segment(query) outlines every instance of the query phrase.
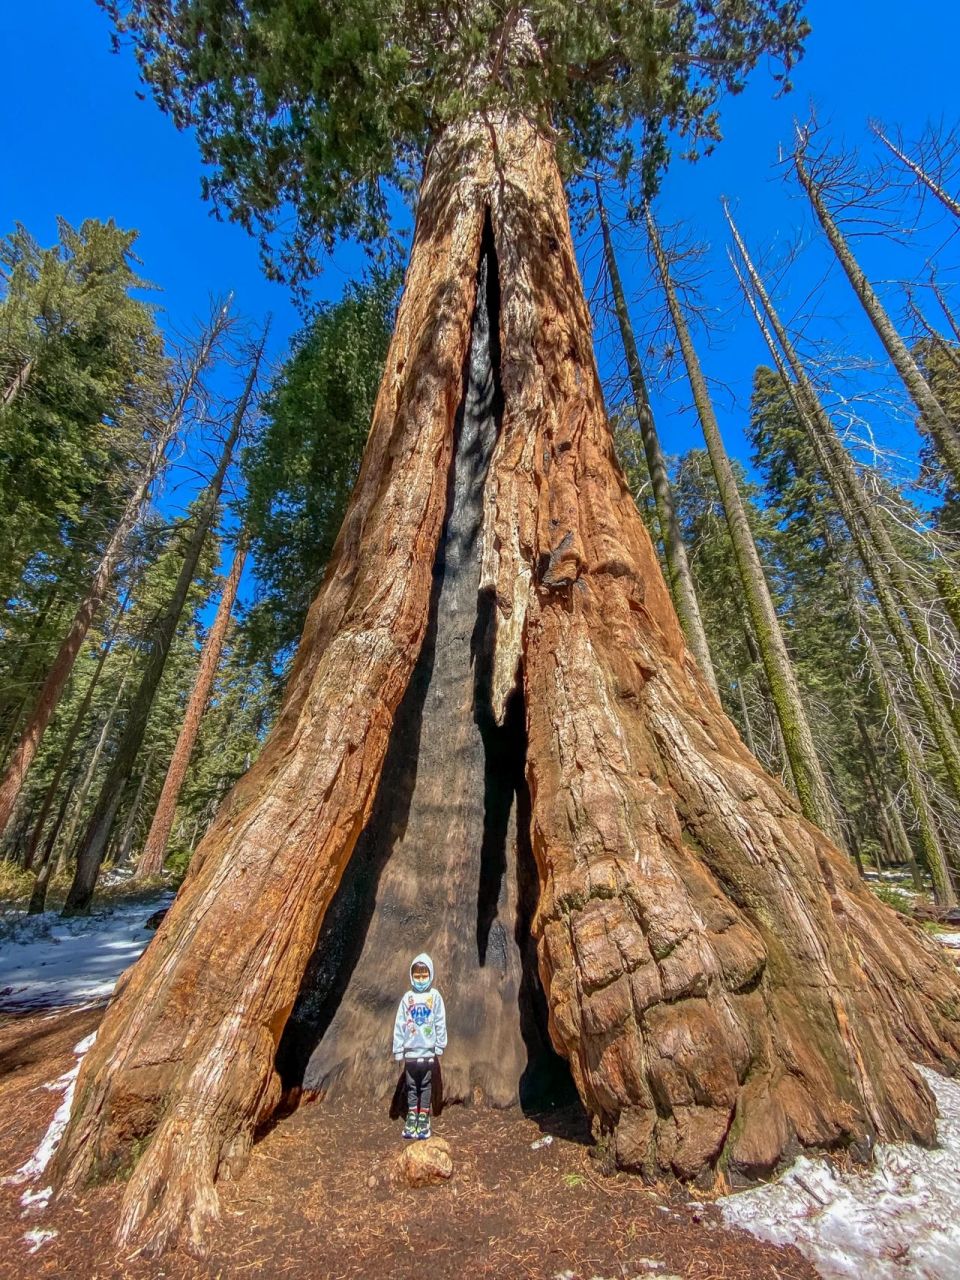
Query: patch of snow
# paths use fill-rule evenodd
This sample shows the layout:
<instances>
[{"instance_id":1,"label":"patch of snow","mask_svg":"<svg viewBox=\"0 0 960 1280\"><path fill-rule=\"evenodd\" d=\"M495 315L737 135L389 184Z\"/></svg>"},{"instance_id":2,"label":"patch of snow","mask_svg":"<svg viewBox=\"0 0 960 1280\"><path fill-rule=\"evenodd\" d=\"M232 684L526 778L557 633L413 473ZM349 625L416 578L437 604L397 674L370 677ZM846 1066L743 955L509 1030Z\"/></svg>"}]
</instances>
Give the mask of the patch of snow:
<instances>
[{"instance_id":1,"label":"patch of snow","mask_svg":"<svg viewBox=\"0 0 960 1280\"><path fill-rule=\"evenodd\" d=\"M59 1144L69 1119L76 1083L83 1057L95 1041L96 1035L96 1031L83 1039L73 1048L77 1059L74 1067L57 1080L43 1087L53 1090L63 1090L63 1098L37 1150L16 1172L2 1180L4 1184L15 1185L37 1180L47 1167ZM26 1190L21 1197L21 1203L26 1209L45 1207L53 1190L48 1187L36 1192Z\"/></svg>"},{"instance_id":2,"label":"patch of snow","mask_svg":"<svg viewBox=\"0 0 960 1280\"><path fill-rule=\"evenodd\" d=\"M52 1187L48 1186L36 1191L27 1190L22 1194L20 1202L25 1209L34 1209L41 1210L46 1208L52 1196Z\"/></svg>"},{"instance_id":3,"label":"patch of snow","mask_svg":"<svg viewBox=\"0 0 960 1280\"><path fill-rule=\"evenodd\" d=\"M531 1150L538 1150L550 1146L554 1140L553 1135L547 1134L531 1143Z\"/></svg>"},{"instance_id":4,"label":"patch of snow","mask_svg":"<svg viewBox=\"0 0 960 1280\"><path fill-rule=\"evenodd\" d=\"M164 892L149 899L104 909L85 917L63 919L54 911L31 917L23 913L12 920L5 918L0 936L0 1010L18 1012L75 1005L108 998L122 972L138 958L154 934L143 927L149 916L172 901L172 893Z\"/></svg>"},{"instance_id":5,"label":"patch of snow","mask_svg":"<svg viewBox=\"0 0 960 1280\"><path fill-rule=\"evenodd\" d=\"M23 1239L30 1245L29 1254L35 1254L41 1248L43 1244L57 1236L58 1232L54 1230L35 1229L24 1233Z\"/></svg>"},{"instance_id":6,"label":"patch of snow","mask_svg":"<svg viewBox=\"0 0 960 1280\"><path fill-rule=\"evenodd\" d=\"M938 1149L928 1150L912 1144L878 1144L873 1167L854 1173L838 1173L827 1160L801 1157L777 1182L724 1198L719 1203L725 1222L775 1244L794 1244L827 1280L868 1277L872 1280L956 1280L960 1270L960 1100L960 1083L919 1067L935 1096L939 1110Z\"/></svg>"}]
</instances>

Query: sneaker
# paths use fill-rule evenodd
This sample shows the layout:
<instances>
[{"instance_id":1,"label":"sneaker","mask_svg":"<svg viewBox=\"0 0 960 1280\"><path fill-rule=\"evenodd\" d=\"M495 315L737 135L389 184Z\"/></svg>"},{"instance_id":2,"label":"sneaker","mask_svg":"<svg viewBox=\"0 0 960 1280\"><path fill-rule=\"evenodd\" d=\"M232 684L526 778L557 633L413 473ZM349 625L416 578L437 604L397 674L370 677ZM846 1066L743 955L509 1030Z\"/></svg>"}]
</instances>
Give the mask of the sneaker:
<instances>
[{"instance_id":1,"label":"sneaker","mask_svg":"<svg viewBox=\"0 0 960 1280\"><path fill-rule=\"evenodd\" d=\"M402 1132L402 1138L407 1140L416 1138L420 1136L418 1130L418 1117L416 1111L410 1111L407 1116L405 1125Z\"/></svg>"},{"instance_id":2,"label":"sneaker","mask_svg":"<svg viewBox=\"0 0 960 1280\"><path fill-rule=\"evenodd\" d=\"M431 1119L429 1111L421 1111L418 1116L417 1120L416 1137L419 1139L427 1139L431 1137Z\"/></svg>"}]
</instances>

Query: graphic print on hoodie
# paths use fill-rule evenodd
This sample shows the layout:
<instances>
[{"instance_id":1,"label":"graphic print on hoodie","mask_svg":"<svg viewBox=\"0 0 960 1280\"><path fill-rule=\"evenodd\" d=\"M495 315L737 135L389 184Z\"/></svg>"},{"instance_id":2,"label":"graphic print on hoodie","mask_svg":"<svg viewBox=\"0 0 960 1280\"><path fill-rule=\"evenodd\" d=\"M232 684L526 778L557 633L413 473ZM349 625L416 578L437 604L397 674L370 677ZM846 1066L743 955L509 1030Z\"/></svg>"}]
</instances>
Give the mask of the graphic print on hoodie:
<instances>
[{"instance_id":1,"label":"graphic print on hoodie","mask_svg":"<svg viewBox=\"0 0 960 1280\"><path fill-rule=\"evenodd\" d=\"M421 993L411 989L406 992L399 1003L393 1034L393 1056L396 1061L441 1056L447 1044L447 1038L444 1003L441 994L433 988L434 972L433 962L428 954L422 953L415 957L410 966L411 982L413 967L423 965L428 969L430 987Z\"/></svg>"}]
</instances>

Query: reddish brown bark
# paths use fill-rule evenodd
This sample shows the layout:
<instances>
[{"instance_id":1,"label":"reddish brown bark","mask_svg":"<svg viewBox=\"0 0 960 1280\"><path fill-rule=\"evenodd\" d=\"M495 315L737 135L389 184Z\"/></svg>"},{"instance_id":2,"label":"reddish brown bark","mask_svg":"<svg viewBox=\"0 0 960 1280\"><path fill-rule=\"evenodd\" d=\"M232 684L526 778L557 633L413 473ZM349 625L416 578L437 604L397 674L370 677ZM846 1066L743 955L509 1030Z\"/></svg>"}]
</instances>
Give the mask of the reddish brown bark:
<instances>
[{"instance_id":1,"label":"reddish brown bark","mask_svg":"<svg viewBox=\"0 0 960 1280\"><path fill-rule=\"evenodd\" d=\"M80 1074L72 1118L55 1163L61 1186L128 1162L133 1141L152 1135L125 1189L119 1239L158 1249L180 1234L201 1250L205 1223L218 1214L215 1178L235 1172L281 1094L274 1056L325 912L374 803L392 724L427 633L432 569L440 537L486 209L498 260L503 420L485 484L482 589L497 614L490 703L501 720L520 680L526 707L530 827L541 895L533 925L554 1040L624 1167L709 1179L720 1160L746 1174L768 1171L799 1145L853 1145L865 1152L869 1136L933 1138L934 1102L909 1059L955 1065L960 1049L957 979L928 943L858 886L854 873L746 751L688 654L650 542L613 457L552 141L522 122L488 118L463 125L435 144L428 164L406 286L357 489L321 593L311 611L280 720L254 767L233 791L198 850L189 878L147 952L122 985Z\"/></svg>"},{"instance_id":2,"label":"reddish brown bark","mask_svg":"<svg viewBox=\"0 0 960 1280\"><path fill-rule=\"evenodd\" d=\"M237 548L231 568L223 587L221 598L215 618L202 649L194 684L147 839L136 868L136 878L160 874L179 796L209 697L227 632L246 556L246 547L241 543Z\"/></svg>"}]
</instances>

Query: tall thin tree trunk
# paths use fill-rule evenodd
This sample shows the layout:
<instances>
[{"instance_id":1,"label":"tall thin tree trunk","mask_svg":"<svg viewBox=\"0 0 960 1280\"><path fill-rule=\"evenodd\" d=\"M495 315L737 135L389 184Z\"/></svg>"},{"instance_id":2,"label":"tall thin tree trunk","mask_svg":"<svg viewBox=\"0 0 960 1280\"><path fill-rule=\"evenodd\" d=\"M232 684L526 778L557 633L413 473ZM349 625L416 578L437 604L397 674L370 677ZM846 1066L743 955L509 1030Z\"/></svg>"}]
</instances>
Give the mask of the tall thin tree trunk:
<instances>
[{"instance_id":1,"label":"tall thin tree trunk","mask_svg":"<svg viewBox=\"0 0 960 1280\"><path fill-rule=\"evenodd\" d=\"M910 872L915 887L919 892L923 887L912 846L898 809L892 797L877 756L875 747L863 714L857 710L855 717L867 763L867 771L876 800L878 825L887 848L891 863L906 866Z\"/></svg>"},{"instance_id":2,"label":"tall thin tree trunk","mask_svg":"<svg viewBox=\"0 0 960 1280\"><path fill-rule=\"evenodd\" d=\"M136 878L160 874L179 795L189 764L216 673L227 632L246 556L246 544L241 538L236 550L231 568L224 585L216 616L203 646L194 684L150 829L136 868Z\"/></svg>"},{"instance_id":3,"label":"tall thin tree trunk","mask_svg":"<svg viewBox=\"0 0 960 1280\"><path fill-rule=\"evenodd\" d=\"M751 721L743 689L743 679L738 675L736 682L736 689L744 727L744 740L751 754L757 755Z\"/></svg>"},{"instance_id":4,"label":"tall thin tree trunk","mask_svg":"<svg viewBox=\"0 0 960 1280\"><path fill-rule=\"evenodd\" d=\"M173 411L153 441L147 461L126 503L93 575L87 592L80 604L41 687L18 744L0 781L0 833L4 829L48 724L56 709L88 631L105 597L124 546L138 519L145 499L163 463L167 448L180 426L183 414L217 340L228 321L225 307L204 334Z\"/></svg>"},{"instance_id":5,"label":"tall thin tree trunk","mask_svg":"<svg viewBox=\"0 0 960 1280\"><path fill-rule=\"evenodd\" d=\"M867 622L861 612L861 633L881 703L888 712L899 766L916 819L921 850L933 883L935 900L943 906L956 906L957 899L949 864L938 830L937 823L929 797L929 783L924 773L922 752L911 730L904 710L900 703L883 659L870 632Z\"/></svg>"},{"instance_id":6,"label":"tall thin tree trunk","mask_svg":"<svg viewBox=\"0 0 960 1280\"><path fill-rule=\"evenodd\" d=\"M116 620L110 634L104 641L98 661L64 742L56 769L48 787L25 854L24 868L29 869L37 846L65 770L73 758L73 750L114 642L118 634L122 620L125 614L130 594L129 589L118 611Z\"/></svg>"},{"instance_id":7,"label":"tall thin tree trunk","mask_svg":"<svg viewBox=\"0 0 960 1280\"><path fill-rule=\"evenodd\" d=\"M676 513L672 485L658 436L617 261L599 180L595 180L595 190L606 265L631 388L636 416L651 483L671 593L687 640L711 688L719 696L715 673L691 570Z\"/></svg>"},{"instance_id":8,"label":"tall thin tree trunk","mask_svg":"<svg viewBox=\"0 0 960 1280\"><path fill-rule=\"evenodd\" d=\"M672 320L677 335L711 463L723 507L752 628L757 641L800 804L806 816L844 844L841 826L817 753L803 701L730 460L725 449L709 392L671 276L669 263L652 216L648 210L646 223Z\"/></svg>"},{"instance_id":9,"label":"tall thin tree trunk","mask_svg":"<svg viewBox=\"0 0 960 1280\"><path fill-rule=\"evenodd\" d=\"M818 219L858 299L930 433L935 447L946 469L952 476L955 485L960 486L960 432L950 420L905 343L897 331L879 298L856 259L845 237L826 206L821 190L812 177L804 161L802 140L794 154L796 172Z\"/></svg>"},{"instance_id":10,"label":"tall thin tree trunk","mask_svg":"<svg viewBox=\"0 0 960 1280\"><path fill-rule=\"evenodd\" d=\"M216 515L223 485L253 392L265 341L264 334L233 417L215 474L204 492L172 595L150 636L148 656L138 689L130 708L124 730L85 833L78 848L75 876L64 906L64 915L84 914L88 910L121 796L141 746L153 701L162 678L167 658L207 537Z\"/></svg>"},{"instance_id":11,"label":"tall thin tree trunk","mask_svg":"<svg viewBox=\"0 0 960 1280\"><path fill-rule=\"evenodd\" d=\"M143 797L152 769L155 751L151 750L144 764L134 797L127 815L122 834L118 843L116 856L113 861L114 869L124 865L130 854L132 847L137 819L141 808Z\"/></svg>"},{"instance_id":12,"label":"tall thin tree trunk","mask_svg":"<svg viewBox=\"0 0 960 1280\"><path fill-rule=\"evenodd\" d=\"M21 365L8 384L4 387L0 401L0 407L5 408L9 407L14 401L25 389L29 382L36 362L30 357Z\"/></svg>"},{"instance_id":13,"label":"tall thin tree trunk","mask_svg":"<svg viewBox=\"0 0 960 1280\"><path fill-rule=\"evenodd\" d=\"M96 772L108 741L120 708L122 696L133 665L131 661L124 672L105 720L99 732L96 744L89 760L80 786L77 792L70 820L62 842L57 862L55 875L60 875L66 870L76 834Z\"/></svg>"},{"instance_id":14,"label":"tall thin tree trunk","mask_svg":"<svg viewBox=\"0 0 960 1280\"><path fill-rule=\"evenodd\" d=\"M830 488L902 658L927 721L940 750L953 791L960 800L960 741L957 736L960 708L909 579L903 571L895 547L857 477L853 463L839 438L768 296L728 210L727 219L756 294L755 298L740 275L742 288L807 435L821 471ZM768 328L764 313L774 330L776 341ZM900 613L901 607L909 624L909 631Z\"/></svg>"},{"instance_id":15,"label":"tall thin tree trunk","mask_svg":"<svg viewBox=\"0 0 960 1280\"><path fill-rule=\"evenodd\" d=\"M433 742L392 735L417 698L430 715L448 686L430 687L432 612L447 579L438 551L460 547L455 530L481 490L480 589L451 637L442 667L461 686L462 637L493 611L493 653L482 649L486 728L511 726L530 802L512 813L530 842L540 896L531 922L553 1041L621 1165L657 1177L712 1177L719 1161L740 1175L767 1172L799 1147L846 1146L865 1154L874 1137L934 1141L936 1103L911 1061L960 1063L960 982L938 948L859 886L855 872L746 751L688 651L649 537L614 457L552 138L492 110L451 126L431 145L402 301L356 491L299 649L280 716L256 763L232 790L198 849L178 898L109 1009L79 1074L70 1121L50 1171L60 1189L135 1161L118 1216L118 1239L155 1251L179 1236L202 1252L218 1210L216 1178L241 1169L257 1130L281 1099L276 1054L329 905L374 811L397 824L377 854L387 866L408 806L381 786L386 758L427 749L439 768L449 764ZM410 913L409 939L441 925L452 990L462 990L453 956L478 966L476 949L461 944L487 921L507 873L484 864L482 824L466 847L440 838L423 850L455 878L441 919L420 917L417 890L401 906ZM487 340L503 409L487 474L453 471L455 425L477 390L470 359L486 225L498 277ZM496 1073L500 1039L476 1035L472 1001L451 1002L450 1026L480 1053L471 1070ZM355 1045L357 1090L392 1092L391 1076L366 1038ZM407 961L403 954L380 957L377 1002L392 1004ZM461 761L476 703L470 696L448 707ZM434 833L446 831L460 796L434 789ZM520 1019L512 982L498 1012L505 1035ZM483 894L462 893L462 877L484 868ZM377 916L376 883L370 885L368 924ZM349 971L334 986L347 998Z\"/></svg>"},{"instance_id":16,"label":"tall thin tree trunk","mask_svg":"<svg viewBox=\"0 0 960 1280\"><path fill-rule=\"evenodd\" d=\"M46 898L54 864L53 851L68 808L75 774L70 783L64 787L57 815L44 843L40 864L31 893L27 914L31 915L40 914L45 910Z\"/></svg>"},{"instance_id":17,"label":"tall thin tree trunk","mask_svg":"<svg viewBox=\"0 0 960 1280\"><path fill-rule=\"evenodd\" d=\"M916 162L891 140L886 135L877 122L870 122L870 128L874 134L900 163L912 173L919 184L934 195L954 217L960 219L960 202L950 195L923 166Z\"/></svg>"}]
</instances>

